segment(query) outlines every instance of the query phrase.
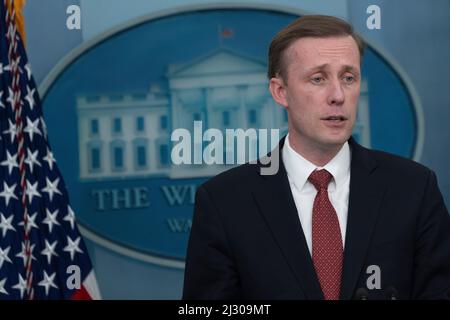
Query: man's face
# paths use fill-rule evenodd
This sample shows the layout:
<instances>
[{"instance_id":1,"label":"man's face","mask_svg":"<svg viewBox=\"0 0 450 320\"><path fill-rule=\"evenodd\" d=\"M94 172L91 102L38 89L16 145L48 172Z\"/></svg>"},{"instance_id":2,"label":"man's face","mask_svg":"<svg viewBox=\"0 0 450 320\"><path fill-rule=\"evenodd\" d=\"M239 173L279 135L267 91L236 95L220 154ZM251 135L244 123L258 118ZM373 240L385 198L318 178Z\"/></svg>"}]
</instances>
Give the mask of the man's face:
<instances>
[{"instance_id":1,"label":"man's face","mask_svg":"<svg viewBox=\"0 0 450 320\"><path fill-rule=\"evenodd\" d=\"M301 38L294 42L286 51L284 57L284 77L271 78L270 89L276 102L287 108L289 119L289 131L296 144L309 148L328 149L341 146L350 137L356 117L358 100L360 92L360 54L356 43L351 36L343 36L339 37L319 38Z\"/></svg>"}]
</instances>

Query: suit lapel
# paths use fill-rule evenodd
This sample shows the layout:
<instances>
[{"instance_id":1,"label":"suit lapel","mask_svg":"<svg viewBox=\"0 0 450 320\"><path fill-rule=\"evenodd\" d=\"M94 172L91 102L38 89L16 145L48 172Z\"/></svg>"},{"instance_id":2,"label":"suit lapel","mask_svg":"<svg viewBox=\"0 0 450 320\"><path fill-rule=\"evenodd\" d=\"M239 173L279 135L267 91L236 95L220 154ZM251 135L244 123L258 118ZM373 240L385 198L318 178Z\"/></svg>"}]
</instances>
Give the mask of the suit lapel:
<instances>
[{"instance_id":1,"label":"suit lapel","mask_svg":"<svg viewBox=\"0 0 450 320\"><path fill-rule=\"evenodd\" d=\"M263 216L285 258L306 296L310 299L323 299L323 295L313 265L298 215L294 200L290 188L286 171L283 164L280 150L285 142L282 138L278 148L273 152L279 152L280 166L278 172L274 175L261 176L261 182L253 192L254 197Z\"/></svg>"},{"instance_id":2,"label":"suit lapel","mask_svg":"<svg viewBox=\"0 0 450 320\"><path fill-rule=\"evenodd\" d=\"M362 269L367 250L370 243L372 232L374 228L386 186L386 184L376 172L377 163L374 159L370 157L368 152L351 139L349 141L352 151L350 189L346 235L344 255L343 275L341 289L341 299L351 299L358 279L363 271Z\"/></svg>"}]
</instances>

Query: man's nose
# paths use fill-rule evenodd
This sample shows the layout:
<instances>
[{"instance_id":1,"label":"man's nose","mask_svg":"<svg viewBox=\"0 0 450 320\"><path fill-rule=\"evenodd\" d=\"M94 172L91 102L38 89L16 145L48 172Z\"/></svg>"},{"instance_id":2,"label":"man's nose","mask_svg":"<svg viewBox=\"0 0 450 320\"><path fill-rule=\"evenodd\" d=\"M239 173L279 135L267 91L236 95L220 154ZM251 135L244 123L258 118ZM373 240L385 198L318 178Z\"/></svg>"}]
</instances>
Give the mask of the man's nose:
<instances>
[{"instance_id":1,"label":"man's nose","mask_svg":"<svg viewBox=\"0 0 450 320\"><path fill-rule=\"evenodd\" d=\"M336 105L338 106L342 105L345 99L344 91L340 82L336 80L330 83L329 93L328 97L328 101L329 105Z\"/></svg>"}]
</instances>

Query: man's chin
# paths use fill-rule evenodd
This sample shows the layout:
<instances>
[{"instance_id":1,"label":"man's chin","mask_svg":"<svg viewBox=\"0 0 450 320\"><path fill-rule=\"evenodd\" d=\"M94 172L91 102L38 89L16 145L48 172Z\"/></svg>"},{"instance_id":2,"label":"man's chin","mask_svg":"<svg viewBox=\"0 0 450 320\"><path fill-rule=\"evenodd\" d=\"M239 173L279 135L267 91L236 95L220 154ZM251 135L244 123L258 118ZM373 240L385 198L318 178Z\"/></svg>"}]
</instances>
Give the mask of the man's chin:
<instances>
[{"instance_id":1,"label":"man's chin","mask_svg":"<svg viewBox=\"0 0 450 320\"><path fill-rule=\"evenodd\" d=\"M350 134L345 134L347 135L336 135L324 137L322 140L322 144L325 146L327 146L333 148L340 147L346 142L347 142L350 137Z\"/></svg>"}]
</instances>

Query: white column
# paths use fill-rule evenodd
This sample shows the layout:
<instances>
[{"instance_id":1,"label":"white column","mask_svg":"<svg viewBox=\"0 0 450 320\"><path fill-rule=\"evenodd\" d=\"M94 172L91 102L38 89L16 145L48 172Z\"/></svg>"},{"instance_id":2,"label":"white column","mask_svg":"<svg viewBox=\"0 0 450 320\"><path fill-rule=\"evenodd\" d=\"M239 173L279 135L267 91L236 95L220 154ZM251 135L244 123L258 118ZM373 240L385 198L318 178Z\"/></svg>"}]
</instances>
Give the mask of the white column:
<instances>
[{"instance_id":1,"label":"white column","mask_svg":"<svg viewBox=\"0 0 450 320\"><path fill-rule=\"evenodd\" d=\"M239 97L239 110L240 126L245 130L248 126L247 112L246 99L245 99L247 91L248 86L240 86L238 87Z\"/></svg>"}]
</instances>

